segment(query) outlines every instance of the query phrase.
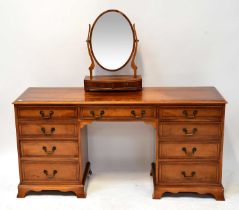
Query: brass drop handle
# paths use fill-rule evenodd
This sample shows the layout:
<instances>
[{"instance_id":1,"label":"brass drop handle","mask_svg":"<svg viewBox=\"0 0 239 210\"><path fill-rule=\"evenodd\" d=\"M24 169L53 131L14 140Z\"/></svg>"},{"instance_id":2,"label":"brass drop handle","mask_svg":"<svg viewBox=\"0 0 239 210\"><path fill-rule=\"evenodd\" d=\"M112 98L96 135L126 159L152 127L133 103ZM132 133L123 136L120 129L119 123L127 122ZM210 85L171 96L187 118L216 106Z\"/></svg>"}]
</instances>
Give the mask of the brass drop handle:
<instances>
[{"instance_id":1,"label":"brass drop handle","mask_svg":"<svg viewBox=\"0 0 239 210\"><path fill-rule=\"evenodd\" d=\"M46 176L49 180L50 179L54 178L57 173L57 170L53 170L52 174L51 175L47 172L49 171L45 169L43 172Z\"/></svg>"},{"instance_id":2,"label":"brass drop handle","mask_svg":"<svg viewBox=\"0 0 239 210\"><path fill-rule=\"evenodd\" d=\"M40 111L40 114L43 119L51 119L54 113L55 112L51 111L46 115L44 111Z\"/></svg>"},{"instance_id":3,"label":"brass drop handle","mask_svg":"<svg viewBox=\"0 0 239 210\"><path fill-rule=\"evenodd\" d=\"M182 112L185 117L185 118L190 119L195 119L197 114L198 114L198 111L196 110L195 109L192 113L192 115L189 115L187 110L183 110L183 112Z\"/></svg>"},{"instance_id":4,"label":"brass drop handle","mask_svg":"<svg viewBox=\"0 0 239 210\"><path fill-rule=\"evenodd\" d=\"M53 146L51 150L49 152L46 146L43 146L42 148L44 152L48 155L52 155L56 150L56 146Z\"/></svg>"},{"instance_id":5,"label":"brass drop handle","mask_svg":"<svg viewBox=\"0 0 239 210\"><path fill-rule=\"evenodd\" d=\"M53 126L50 131L51 132L47 132L45 128L43 127L42 126L41 131L42 133L47 136L50 135L52 135L55 131L56 130Z\"/></svg>"},{"instance_id":6,"label":"brass drop handle","mask_svg":"<svg viewBox=\"0 0 239 210\"><path fill-rule=\"evenodd\" d=\"M185 134L187 136L191 136L195 135L198 130L196 129L198 128L193 128L191 133L188 132L187 128L183 128L182 130Z\"/></svg>"},{"instance_id":7,"label":"brass drop handle","mask_svg":"<svg viewBox=\"0 0 239 210\"><path fill-rule=\"evenodd\" d=\"M139 116L136 115L136 111L135 110L131 110L131 116L134 118L139 119L143 118L146 112L147 111L143 110L141 111L141 115Z\"/></svg>"},{"instance_id":8,"label":"brass drop handle","mask_svg":"<svg viewBox=\"0 0 239 210\"><path fill-rule=\"evenodd\" d=\"M101 110L99 115L96 115L94 111L90 111L90 113L92 116L93 117L96 119L101 119L105 113L104 110Z\"/></svg>"},{"instance_id":9,"label":"brass drop handle","mask_svg":"<svg viewBox=\"0 0 239 210\"><path fill-rule=\"evenodd\" d=\"M192 150L192 152L188 152L186 147L183 147L182 150L185 154L189 156L193 156L197 150L197 148L193 147Z\"/></svg>"},{"instance_id":10,"label":"brass drop handle","mask_svg":"<svg viewBox=\"0 0 239 210\"><path fill-rule=\"evenodd\" d=\"M182 177L189 178L193 178L196 174L195 170L194 172L193 170L190 175L187 175L185 171L183 171L180 173L184 176Z\"/></svg>"}]
</instances>

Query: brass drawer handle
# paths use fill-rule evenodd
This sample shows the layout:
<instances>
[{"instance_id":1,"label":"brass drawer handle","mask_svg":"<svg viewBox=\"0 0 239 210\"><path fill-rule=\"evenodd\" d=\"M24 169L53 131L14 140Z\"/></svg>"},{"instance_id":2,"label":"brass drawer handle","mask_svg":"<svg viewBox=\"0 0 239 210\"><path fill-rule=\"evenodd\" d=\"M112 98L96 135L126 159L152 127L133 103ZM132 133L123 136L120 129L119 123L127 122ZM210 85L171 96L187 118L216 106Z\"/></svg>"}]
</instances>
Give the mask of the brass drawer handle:
<instances>
[{"instance_id":1,"label":"brass drawer handle","mask_svg":"<svg viewBox=\"0 0 239 210\"><path fill-rule=\"evenodd\" d=\"M101 110L99 115L96 115L94 111L90 111L90 113L92 116L93 117L96 119L101 119L105 113L104 110Z\"/></svg>"},{"instance_id":2,"label":"brass drawer handle","mask_svg":"<svg viewBox=\"0 0 239 210\"><path fill-rule=\"evenodd\" d=\"M195 170L194 172L193 170L190 175L187 175L185 171L182 171L181 174L186 178L193 178L196 174Z\"/></svg>"},{"instance_id":3,"label":"brass drawer handle","mask_svg":"<svg viewBox=\"0 0 239 210\"><path fill-rule=\"evenodd\" d=\"M54 113L53 111L50 111L47 116L44 111L40 111L40 114L43 119L51 119Z\"/></svg>"},{"instance_id":4,"label":"brass drawer handle","mask_svg":"<svg viewBox=\"0 0 239 210\"><path fill-rule=\"evenodd\" d=\"M47 132L45 128L43 127L42 126L41 131L42 133L47 136L50 135L52 135L55 131L56 130L53 126L50 131L51 132Z\"/></svg>"},{"instance_id":5,"label":"brass drawer handle","mask_svg":"<svg viewBox=\"0 0 239 210\"><path fill-rule=\"evenodd\" d=\"M185 134L187 136L191 136L195 135L198 130L196 129L198 128L193 128L191 133L188 132L187 128L183 128L182 130Z\"/></svg>"},{"instance_id":6,"label":"brass drawer handle","mask_svg":"<svg viewBox=\"0 0 239 210\"><path fill-rule=\"evenodd\" d=\"M140 119L144 117L146 112L147 111L143 110L141 111L141 115L139 116L136 115L136 111L135 110L131 110L131 115L133 118Z\"/></svg>"},{"instance_id":7,"label":"brass drawer handle","mask_svg":"<svg viewBox=\"0 0 239 210\"><path fill-rule=\"evenodd\" d=\"M197 150L197 148L193 147L191 152L188 152L186 147L183 147L182 150L187 156L193 156Z\"/></svg>"},{"instance_id":8,"label":"brass drawer handle","mask_svg":"<svg viewBox=\"0 0 239 210\"><path fill-rule=\"evenodd\" d=\"M183 112L182 112L185 117L185 118L190 119L195 119L197 114L198 114L198 111L196 110L193 111L192 115L189 115L187 110L183 110Z\"/></svg>"},{"instance_id":9,"label":"brass drawer handle","mask_svg":"<svg viewBox=\"0 0 239 210\"><path fill-rule=\"evenodd\" d=\"M53 146L51 150L52 151L48 151L47 147L45 146L42 147L42 148L44 152L48 155L52 155L56 150L56 146Z\"/></svg>"},{"instance_id":10,"label":"brass drawer handle","mask_svg":"<svg viewBox=\"0 0 239 210\"><path fill-rule=\"evenodd\" d=\"M43 172L46 176L49 180L50 179L54 178L57 173L57 170L53 170L52 174L51 175L47 172L49 171L45 169Z\"/></svg>"}]
</instances>

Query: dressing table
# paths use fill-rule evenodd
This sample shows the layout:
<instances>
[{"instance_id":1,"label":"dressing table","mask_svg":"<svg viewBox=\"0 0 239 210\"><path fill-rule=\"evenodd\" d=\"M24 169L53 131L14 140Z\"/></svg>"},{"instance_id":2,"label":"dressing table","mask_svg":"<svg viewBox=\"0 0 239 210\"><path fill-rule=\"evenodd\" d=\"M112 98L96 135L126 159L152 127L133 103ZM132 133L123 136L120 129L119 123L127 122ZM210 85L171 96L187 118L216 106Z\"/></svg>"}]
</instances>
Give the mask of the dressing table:
<instances>
[{"instance_id":1,"label":"dressing table","mask_svg":"<svg viewBox=\"0 0 239 210\"><path fill-rule=\"evenodd\" d=\"M56 190L66 192L70 191L75 193L78 198L86 198L86 186L87 178L91 173L88 150L87 126L95 121L102 122L125 121L129 122L142 121L153 126L156 135L155 144L155 155L150 174L154 182L153 198L158 199L166 192L176 193L181 192L196 192L202 194L212 194L216 200L224 200L224 192L222 184L222 168L224 117L226 101L214 87L154 87L142 88L142 77L137 74L137 66L135 62L138 40L135 27L123 13L117 10L108 10L99 15L93 25L89 25L89 32L87 40L87 45L91 63L89 69L90 75L85 77L84 88L28 88L14 103L16 124L20 182L17 196L21 198L31 191ZM133 75L116 75L115 72L125 68L130 61ZM99 66L112 74L109 75L93 75Z\"/></svg>"},{"instance_id":2,"label":"dressing table","mask_svg":"<svg viewBox=\"0 0 239 210\"><path fill-rule=\"evenodd\" d=\"M222 168L223 141L225 100L214 87L161 87L157 88L145 88L141 91L131 92L121 92L117 94L110 92L106 94L101 92L85 92L83 88L29 88L14 102L16 117L17 139L19 161L20 181L18 189L18 197L24 197L30 191L54 190L74 192L79 197L86 197L85 184L88 176L91 172L88 157L87 125L95 121L125 121L129 122L140 121L151 124L155 128L156 136L156 155L152 164L151 174L153 178L154 186L153 198L160 198L164 192L196 192L202 194L210 193L218 200L224 200L223 187L221 183Z\"/></svg>"}]
</instances>

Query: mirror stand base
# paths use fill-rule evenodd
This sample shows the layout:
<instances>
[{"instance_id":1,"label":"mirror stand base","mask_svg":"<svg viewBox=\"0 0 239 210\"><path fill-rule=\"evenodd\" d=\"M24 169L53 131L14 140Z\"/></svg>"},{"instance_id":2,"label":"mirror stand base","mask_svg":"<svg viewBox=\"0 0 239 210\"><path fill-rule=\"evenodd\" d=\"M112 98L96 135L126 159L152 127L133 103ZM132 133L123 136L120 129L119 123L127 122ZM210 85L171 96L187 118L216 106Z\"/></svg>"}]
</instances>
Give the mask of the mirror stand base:
<instances>
[{"instance_id":1,"label":"mirror stand base","mask_svg":"<svg viewBox=\"0 0 239 210\"><path fill-rule=\"evenodd\" d=\"M104 76L93 76L93 77L91 80L90 76L86 76L84 80L84 87L85 91L141 91L142 89L142 78L139 74L135 77L131 75L118 75L114 76L110 75L106 75Z\"/></svg>"}]
</instances>

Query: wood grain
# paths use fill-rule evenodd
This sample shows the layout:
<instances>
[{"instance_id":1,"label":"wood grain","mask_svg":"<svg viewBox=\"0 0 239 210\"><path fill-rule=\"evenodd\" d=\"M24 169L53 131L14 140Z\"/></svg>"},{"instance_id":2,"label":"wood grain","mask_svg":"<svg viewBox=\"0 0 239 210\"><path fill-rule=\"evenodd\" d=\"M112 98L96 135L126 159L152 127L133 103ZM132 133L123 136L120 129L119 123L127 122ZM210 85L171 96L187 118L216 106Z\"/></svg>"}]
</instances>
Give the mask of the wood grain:
<instances>
[{"instance_id":1,"label":"wood grain","mask_svg":"<svg viewBox=\"0 0 239 210\"><path fill-rule=\"evenodd\" d=\"M84 80L84 87L85 91L90 91L94 92L101 91L99 92L106 91L116 92L121 91L141 91L142 89L142 77L138 75L134 77L130 75L120 75L112 76L114 75L110 75L108 76L96 76L90 77L86 76Z\"/></svg>"},{"instance_id":2,"label":"wood grain","mask_svg":"<svg viewBox=\"0 0 239 210\"><path fill-rule=\"evenodd\" d=\"M120 92L114 93L86 92L81 88L29 88L14 102L15 110L20 182L18 189L18 197L24 197L30 191L55 190L64 191L73 191L79 197L86 197L86 179L91 172L88 153L87 125L95 121L141 121L152 124L156 133L155 148L156 154L151 173L153 177L154 187L153 198L161 198L165 192L177 193L182 192L196 192L202 194L210 193L218 200L224 200L224 190L221 183L222 177L222 162L225 106L226 101L214 87L164 87L160 88L145 88L140 92Z\"/></svg>"},{"instance_id":3,"label":"wood grain","mask_svg":"<svg viewBox=\"0 0 239 210\"><path fill-rule=\"evenodd\" d=\"M211 104L209 105L218 104L225 104L226 102L219 92L213 87L161 87L143 88L142 91L130 92L120 92L116 93L110 92L106 94L101 92L85 92L83 88L38 88L29 88L18 98L14 102L14 104L41 104L45 105L56 104L60 105L69 104L85 105L94 104L151 104L174 104L172 105L181 104L187 105L190 104Z\"/></svg>"}]
</instances>

